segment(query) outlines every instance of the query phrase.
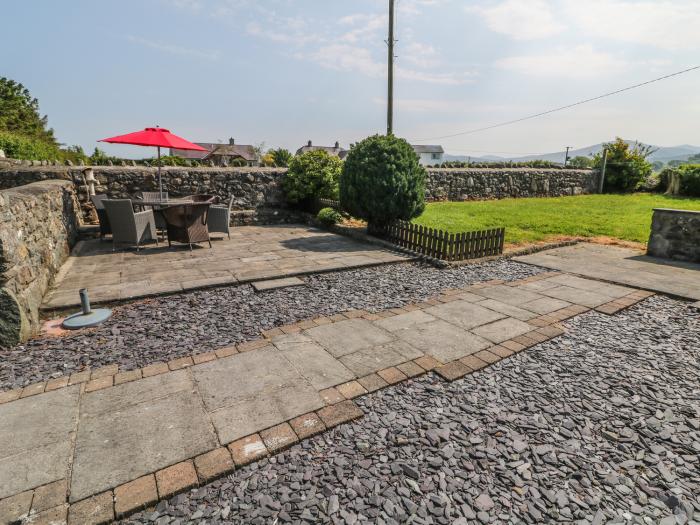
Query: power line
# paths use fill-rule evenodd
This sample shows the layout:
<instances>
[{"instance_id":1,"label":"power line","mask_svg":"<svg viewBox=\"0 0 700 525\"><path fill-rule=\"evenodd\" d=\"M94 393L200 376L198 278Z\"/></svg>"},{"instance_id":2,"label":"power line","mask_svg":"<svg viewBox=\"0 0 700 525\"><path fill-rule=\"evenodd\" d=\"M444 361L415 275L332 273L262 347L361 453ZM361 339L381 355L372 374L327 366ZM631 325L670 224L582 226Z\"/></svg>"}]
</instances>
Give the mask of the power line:
<instances>
[{"instance_id":1,"label":"power line","mask_svg":"<svg viewBox=\"0 0 700 525\"><path fill-rule=\"evenodd\" d=\"M508 121L484 127L446 135L419 139L409 139L412 141L421 142L425 141L443 139L475 133L505 126L557 112L614 95L653 83L683 74L692 71L700 69L699 65L660 77L620 89L570 104L531 115Z\"/></svg>"}]
</instances>

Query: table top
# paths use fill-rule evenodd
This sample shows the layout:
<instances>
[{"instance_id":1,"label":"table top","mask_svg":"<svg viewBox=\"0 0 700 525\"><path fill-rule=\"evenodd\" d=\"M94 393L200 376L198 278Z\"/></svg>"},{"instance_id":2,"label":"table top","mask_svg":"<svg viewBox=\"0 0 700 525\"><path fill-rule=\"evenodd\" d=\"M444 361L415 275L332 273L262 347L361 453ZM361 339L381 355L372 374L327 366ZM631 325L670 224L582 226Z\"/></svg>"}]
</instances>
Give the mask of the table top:
<instances>
[{"instance_id":1,"label":"table top","mask_svg":"<svg viewBox=\"0 0 700 525\"><path fill-rule=\"evenodd\" d=\"M132 201L136 204L144 206L155 206L159 207L179 205L194 204L211 204L209 203L198 203L190 199L186 199L170 198L171 199L155 200L151 199L147 200L138 200Z\"/></svg>"}]
</instances>

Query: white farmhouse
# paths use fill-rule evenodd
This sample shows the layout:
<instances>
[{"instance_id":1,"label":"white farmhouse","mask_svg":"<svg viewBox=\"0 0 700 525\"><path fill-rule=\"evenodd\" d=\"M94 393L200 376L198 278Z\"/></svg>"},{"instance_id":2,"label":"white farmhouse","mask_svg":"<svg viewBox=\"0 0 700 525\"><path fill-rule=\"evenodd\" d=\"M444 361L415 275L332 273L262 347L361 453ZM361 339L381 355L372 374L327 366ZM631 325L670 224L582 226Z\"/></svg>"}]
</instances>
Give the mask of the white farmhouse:
<instances>
[{"instance_id":1,"label":"white farmhouse","mask_svg":"<svg viewBox=\"0 0 700 525\"><path fill-rule=\"evenodd\" d=\"M415 152L419 157L420 164L424 166L440 164L443 162L444 148L439 145L412 145Z\"/></svg>"}]
</instances>

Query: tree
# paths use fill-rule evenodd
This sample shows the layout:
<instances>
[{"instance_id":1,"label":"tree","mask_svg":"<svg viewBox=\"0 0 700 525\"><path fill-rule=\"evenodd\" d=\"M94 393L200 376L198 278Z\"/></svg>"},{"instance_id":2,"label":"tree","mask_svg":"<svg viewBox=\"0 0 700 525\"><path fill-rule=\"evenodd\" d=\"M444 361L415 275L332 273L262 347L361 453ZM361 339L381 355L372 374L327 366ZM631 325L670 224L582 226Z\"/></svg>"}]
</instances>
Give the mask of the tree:
<instances>
[{"instance_id":1,"label":"tree","mask_svg":"<svg viewBox=\"0 0 700 525\"><path fill-rule=\"evenodd\" d=\"M580 169L588 169L592 167L593 163L593 159L589 157L583 156L576 156L569 160L569 166Z\"/></svg>"},{"instance_id":2,"label":"tree","mask_svg":"<svg viewBox=\"0 0 700 525\"><path fill-rule=\"evenodd\" d=\"M47 116L40 116L38 100L32 97L29 91L22 84L4 77L0 77L0 131L5 131L40 140L56 147L58 146L53 134L53 130L47 127Z\"/></svg>"},{"instance_id":3,"label":"tree","mask_svg":"<svg viewBox=\"0 0 700 525\"><path fill-rule=\"evenodd\" d=\"M288 167L291 160L292 156L291 152L283 148L277 148L279 149L271 150L267 153L271 153L276 167Z\"/></svg>"},{"instance_id":4,"label":"tree","mask_svg":"<svg viewBox=\"0 0 700 525\"><path fill-rule=\"evenodd\" d=\"M391 135L387 136L374 135L365 139L353 147L346 158L340 182L340 196L342 207L352 215L367 220L370 228L380 228L398 219L408 220L421 214L425 207L425 187L426 173L412 147L406 140Z\"/></svg>"},{"instance_id":5,"label":"tree","mask_svg":"<svg viewBox=\"0 0 700 525\"><path fill-rule=\"evenodd\" d=\"M604 149L608 150L604 187L605 191L616 192L630 192L636 190L652 172L652 165L645 159L655 151L651 146L635 143L632 147L618 136L614 142L604 144ZM594 155L593 166L599 170L602 166L602 152Z\"/></svg>"},{"instance_id":6,"label":"tree","mask_svg":"<svg viewBox=\"0 0 700 525\"><path fill-rule=\"evenodd\" d=\"M342 169L343 163L338 157L330 155L324 150L308 151L301 155L293 157L289 164L289 169L282 183L287 199L291 203L295 204L310 205L314 198L321 198L338 199L338 182Z\"/></svg>"}]
</instances>

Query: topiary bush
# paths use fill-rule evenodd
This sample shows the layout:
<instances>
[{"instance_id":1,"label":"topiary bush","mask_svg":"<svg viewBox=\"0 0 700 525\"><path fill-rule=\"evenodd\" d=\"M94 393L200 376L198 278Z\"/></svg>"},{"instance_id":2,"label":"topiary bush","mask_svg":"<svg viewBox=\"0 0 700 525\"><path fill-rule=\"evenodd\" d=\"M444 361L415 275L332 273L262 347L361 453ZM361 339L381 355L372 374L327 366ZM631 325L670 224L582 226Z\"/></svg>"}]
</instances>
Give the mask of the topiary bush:
<instances>
[{"instance_id":1,"label":"topiary bush","mask_svg":"<svg viewBox=\"0 0 700 525\"><path fill-rule=\"evenodd\" d=\"M421 214L425 207L426 170L420 165L419 160L412 147L407 141L391 135L387 136L375 135L365 139L353 147L346 158L340 182L340 199L343 209L353 216L367 220L370 228L380 228L398 219L409 220Z\"/></svg>"},{"instance_id":2,"label":"topiary bush","mask_svg":"<svg viewBox=\"0 0 700 525\"><path fill-rule=\"evenodd\" d=\"M343 219L342 215L336 210L329 207L327 207L320 210L317 215L317 220L326 226L330 226L338 223L342 221Z\"/></svg>"},{"instance_id":3,"label":"topiary bush","mask_svg":"<svg viewBox=\"0 0 700 525\"><path fill-rule=\"evenodd\" d=\"M289 169L282 183L283 188L287 199L290 203L308 205L315 199L319 198L338 199L338 185L343 163L338 157L332 156L322 150L317 150L304 153L294 157L289 162Z\"/></svg>"}]
</instances>

